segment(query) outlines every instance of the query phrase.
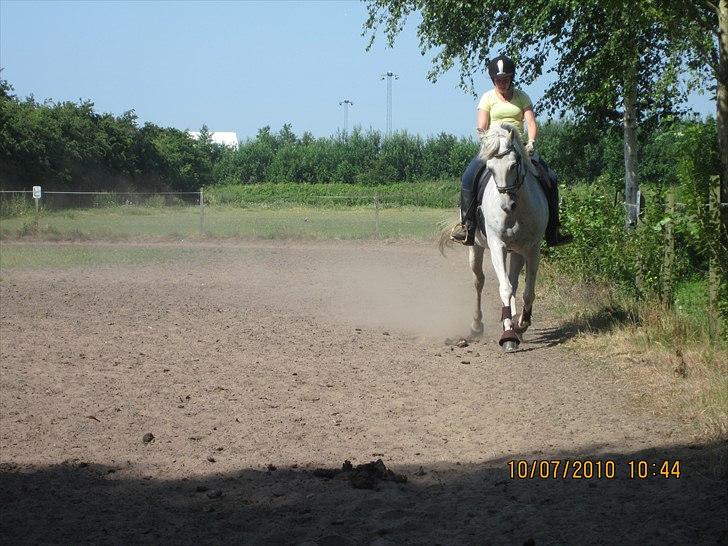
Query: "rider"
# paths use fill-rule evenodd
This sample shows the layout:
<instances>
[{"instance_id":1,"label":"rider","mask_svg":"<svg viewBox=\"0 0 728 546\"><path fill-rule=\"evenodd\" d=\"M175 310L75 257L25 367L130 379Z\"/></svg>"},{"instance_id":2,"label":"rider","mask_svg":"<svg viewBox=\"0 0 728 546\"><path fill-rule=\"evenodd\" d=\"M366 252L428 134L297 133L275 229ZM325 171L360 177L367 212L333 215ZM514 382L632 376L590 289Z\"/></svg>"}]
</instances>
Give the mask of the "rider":
<instances>
[{"instance_id":1,"label":"rider","mask_svg":"<svg viewBox=\"0 0 728 546\"><path fill-rule=\"evenodd\" d=\"M491 125L512 124L518 131L523 138L523 119L527 122L528 141L525 147L530 156L534 154L536 138L538 131L531 100L526 93L514 87L515 64L509 57L502 55L491 60L488 65L488 71L495 88L483 94L478 104L477 117L477 127L479 133L488 129ZM462 178L460 206L461 222L454 227L451 233L451 239L467 246L473 246L477 227L476 213L477 205L477 182L485 168L485 161L477 155L469 164ZM542 184L549 204L549 219L545 235L548 246L554 246L567 243L573 239L570 235L559 234L558 188L555 180L548 184ZM537 154L534 159L541 163L540 173L550 171Z\"/></svg>"}]
</instances>

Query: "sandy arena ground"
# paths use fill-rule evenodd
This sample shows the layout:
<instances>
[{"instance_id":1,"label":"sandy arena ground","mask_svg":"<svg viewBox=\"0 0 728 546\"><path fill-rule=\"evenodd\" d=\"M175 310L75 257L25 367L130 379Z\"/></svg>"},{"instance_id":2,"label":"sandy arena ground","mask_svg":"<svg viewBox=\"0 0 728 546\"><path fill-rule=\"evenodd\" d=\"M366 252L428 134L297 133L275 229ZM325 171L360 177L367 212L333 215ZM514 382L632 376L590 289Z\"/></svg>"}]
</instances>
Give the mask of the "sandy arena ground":
<instances>
[{"instance_id":1,"label":"sandy arena ground","mask_svg":"<svg viewBox=\"0 0 728 546\"><path fill-rule=\"evenodd\" d=\"M462 349L444 343L469 332L473 285L463 249L454 249L444 260L430 244L243 242L191 245L193 259L164 264L3 272L0 284L1 321L0 418L0 541L4 543L348 544L727 544L728 540L725 446L692 442L685 424L654 416L632 404L630 386L615 381L607 366L585 361L561 346L568 335L536 305L533 326L521 351L505 356L497 345L499 308L493 271L488 265L485 301L486 336ZM510 479L508 460L613 460L617 479ZM316 468L337 469L346 459L357 465L379 459L408 482L370 479L360 489L352 471L324 477ZM662 460L681 460L681 478L653 476ZM650 476L645 479L628 479L629 460L647 460Z\"/></svg>"}]
</instances>

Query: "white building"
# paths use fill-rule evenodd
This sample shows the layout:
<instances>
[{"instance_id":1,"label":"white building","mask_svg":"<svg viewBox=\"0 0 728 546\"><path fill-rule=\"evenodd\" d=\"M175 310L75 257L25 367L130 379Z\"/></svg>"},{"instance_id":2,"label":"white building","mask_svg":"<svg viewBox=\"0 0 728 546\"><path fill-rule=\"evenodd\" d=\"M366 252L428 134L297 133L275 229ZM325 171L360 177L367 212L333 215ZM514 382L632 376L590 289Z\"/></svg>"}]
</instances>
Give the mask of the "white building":
<instances>
[{"instance_id":1,"label":"white building","mask_svg":"<svg viewBox=\"0 0 728 546\"><path fill-rule=\"evenodd\" d=\"M239 144L236 132L210 132L211 138L214 143L223 145L232 148L236 149ZM198 139L200 135L200 132L187 131L188 133L193 139Z\"/></svg>"}]
</instances>

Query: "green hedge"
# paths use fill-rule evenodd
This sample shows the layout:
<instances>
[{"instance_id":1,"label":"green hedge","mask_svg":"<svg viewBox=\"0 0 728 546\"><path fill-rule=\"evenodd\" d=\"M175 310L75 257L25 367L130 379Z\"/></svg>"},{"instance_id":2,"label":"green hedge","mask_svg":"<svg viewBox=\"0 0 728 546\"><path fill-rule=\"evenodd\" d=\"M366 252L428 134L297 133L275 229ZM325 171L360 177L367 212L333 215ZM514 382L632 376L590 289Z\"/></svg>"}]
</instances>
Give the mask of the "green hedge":
<instances>
[{"instance_id":1,"label":"green hedge","mask_svg":"<svg viewBox=\"0 0 728 546\"><path fill-rule=\"evenodd\" d=\"M434 182L408 183L396 183L384 185L362 185L339 183L319 183L311 184L289 183L271 183L213 186L204 189L206 203L213 205L262 206L311 205L325 207L356 206L373 206L375 198L382 207L415 206L438 208L451 208L457 206L459 197L459 180L454 179Z\"/></svg>"},{"instance_id":2,"label":"green hedge","mask_svg":"<svg viewBox=\"0 0 728 546\"><path fill-rule=\"evenodd\" d=\"M703 199L707 200L707 194L699 198L691 192L694 188L685 185L672 188L644 184L641 189L645 202L637 229L626 230L624 204L615 198L614 181L605 179L590 185L582 184L562 189L563 201L561 217L564 230L574 235L574 243L546 250L547 259L553 260L566 278L570 280L605 283L630 296L640 299L656 297L670 305L676 303L680 287L689 284L706 285L710 257L714 251L706 242L716 239L711 227L700 219ZM674 239L674 251L671 271L665 271L665 256L668 226ZM728 321L728 301L724 279L719 292L718 309L723 318ZM668 192L673 192L677 205L669 213L667 203ZM726 250L723 246L718 253L724 267Z\"/></svg>"}]
</instances>

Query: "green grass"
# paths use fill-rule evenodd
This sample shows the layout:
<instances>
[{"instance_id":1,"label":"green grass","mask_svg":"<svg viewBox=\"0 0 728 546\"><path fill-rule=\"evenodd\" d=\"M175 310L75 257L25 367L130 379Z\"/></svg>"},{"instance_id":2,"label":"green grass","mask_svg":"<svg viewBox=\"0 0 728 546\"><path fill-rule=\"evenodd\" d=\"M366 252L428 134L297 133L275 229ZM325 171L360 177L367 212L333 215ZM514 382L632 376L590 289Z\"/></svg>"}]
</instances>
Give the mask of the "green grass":
<instances>
[{"instance_id":1,"label":"green grass","mask_svg":"<svg viewBox=\"0 0 728 546\"><path fill-rule=\"evenodd\" d=\"M691 317L697 322L703 324L706 319L704 311L709 302L708 289L708 284L706 279L694 279L685 281L679 282L675 288L674 305L675 310L687 316Z\"/></svg>"},{"instance_id":2,"label":"green grass","mask_svg":"<svg viewBox=\"0 0 728 546\"><path fill-rule=\"evenodd\" d=\"M625 295L606 283L587 284L571 281L560 263L545 259L539 273L537 292L547 309L559 319L562 335L574 352L601 365L609 363L620 378L626 378L639 387L638 392L662 411L679 414L693 423L698 433L711 437L728 438L728 340L718 334L717 321L710 325L707 310L707 282L703 279L682 282L676 287L675 304L669 309L655 298L638 301Z\"/></svg>"},{"instance_id":3,"label":"green grass","mask_svg":"<svg viewBox=\"0 0 728 546\"><path fill-rule=\"evenodd\" d=\"M11 218L0 221L0 232L5 239L37 235L44 239L73 240L121 239L139 237L188 237L202 235L216 237L237 237L327 239L358 239L378 237L389 238L426 239L433 238L438 231L438 223L454 218L454 212L446 209L410 208L405 207L380 209L377 214L372 207L325 208L301 206L282 208L215 206L205 207L203 233L200 232L200 209L196 207L177 208L128 207L124 206L51 212L41 214L36 235L34 222L27 218Z\"/></svg>"}]
</instances>

